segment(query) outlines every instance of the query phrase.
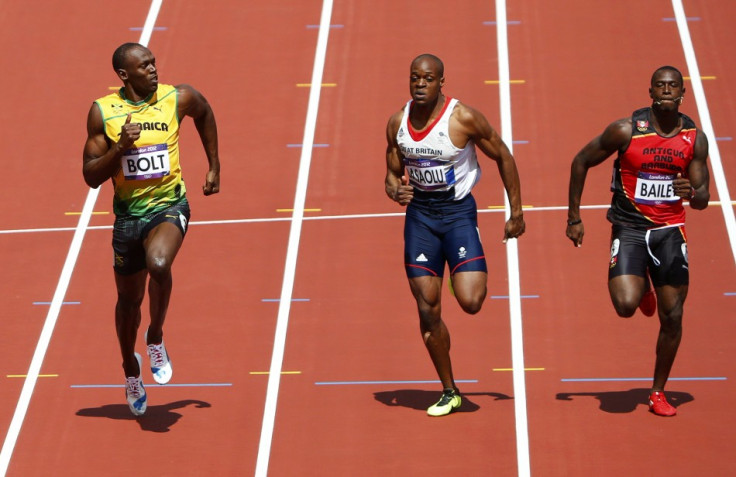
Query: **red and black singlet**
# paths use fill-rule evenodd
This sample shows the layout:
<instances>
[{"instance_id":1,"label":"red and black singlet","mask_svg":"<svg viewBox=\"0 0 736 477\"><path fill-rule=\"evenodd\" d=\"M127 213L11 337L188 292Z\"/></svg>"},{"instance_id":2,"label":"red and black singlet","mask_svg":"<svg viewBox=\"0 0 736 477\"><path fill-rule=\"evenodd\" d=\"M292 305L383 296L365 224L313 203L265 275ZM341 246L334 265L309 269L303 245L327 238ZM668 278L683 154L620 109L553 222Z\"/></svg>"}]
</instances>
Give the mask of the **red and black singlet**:
<instances>
[{"instance_id":1,"label":"red and black singlet","mask_svg":"<svg viewBox=\"0 0 736 477\"><path fill-rule=\"evenodd\" d=\"M647 107L635 111L632 115L632 136L628 147L615 159L611 189L613 196L611 206L607 216L611 223L639 228L654 228L685 223L685 213L681 198L675 195L672 183L678 173L687 178L688 167L692 159L697 132L694 122L687 116L680 113L682 129L675 135L670 137L663 137L656 132L650 120L651 108Z\"/></svg>"}]
</instances>

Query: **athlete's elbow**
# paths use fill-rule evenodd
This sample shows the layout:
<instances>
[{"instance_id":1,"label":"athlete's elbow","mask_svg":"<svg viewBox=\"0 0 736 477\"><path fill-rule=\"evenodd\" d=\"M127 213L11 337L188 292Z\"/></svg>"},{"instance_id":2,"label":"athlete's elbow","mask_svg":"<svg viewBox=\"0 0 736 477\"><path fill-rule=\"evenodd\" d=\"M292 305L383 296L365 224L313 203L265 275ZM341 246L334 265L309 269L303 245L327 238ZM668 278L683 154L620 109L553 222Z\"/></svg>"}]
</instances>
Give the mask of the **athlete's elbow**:
<instances>
[{"instance_id":1,"label":"athlete's elbow","mask_svg":"<svg viewBox=\"0 0 736 477\"><path fill-rule=\"evenodd\" d=\"M105 181L98 178L95 175L85 170L83 173L85 183L91 188L97 188Z\"/></svg>"},{"instance_id":2,"label":"athlete's elbow","mask_svg":"<svg viewBox=\"0 0 736 477\"><path fill-rule=\"evenodd\" d=\"M709 193L706 197L702 198L694 199L690 201L690 206L692 209L699 210L703 210L707 208L709 204L710 197Z\"/></svg>"}]
</instances>

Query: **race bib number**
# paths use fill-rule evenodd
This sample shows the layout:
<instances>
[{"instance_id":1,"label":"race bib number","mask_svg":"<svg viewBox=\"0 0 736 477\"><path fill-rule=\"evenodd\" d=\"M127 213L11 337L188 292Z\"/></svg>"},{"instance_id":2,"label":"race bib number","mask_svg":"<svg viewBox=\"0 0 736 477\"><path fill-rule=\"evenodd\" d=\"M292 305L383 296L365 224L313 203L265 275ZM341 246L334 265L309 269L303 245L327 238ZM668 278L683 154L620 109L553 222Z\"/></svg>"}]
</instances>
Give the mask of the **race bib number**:
<instances>
[{"instance_id":1,"label":"race bib number","mask_svg":"<svg viewBox=\"0 0 736 477\"><path fill-rule=\"evenodd\" d=\"M638 174L635 193L635 202L648 205L658 205L664 203L679 201L681 197L675 196L673 182L674 176L667 174L639 172Z\"/></svg>"},{"instance_id":2,"label":"race bib number","mask_svg":"<svg viewBox=\"0 0 736 477\"><path fill-rule=\"evenodd\" d=\"M425 162L418 162L405 166L409 175L410 181L413 185L420 189L430 191L432 190L445 189L455 183L454 171L451 167L446 171L444 165L436 165L429 161Z\"/></svg>"},{"instance_id":3,"label":"race bib number","mask_svg":"<svg viewBox=\"0 0 736 477\"><path fill-rule=\"evenodd\" d=\"M168 148L168 144L158 144L129 150L124 153L121 160L121 166L124 174L125 180L144 180L163 177L170 174L170 162Z\"/></svg>"}]
</instances>

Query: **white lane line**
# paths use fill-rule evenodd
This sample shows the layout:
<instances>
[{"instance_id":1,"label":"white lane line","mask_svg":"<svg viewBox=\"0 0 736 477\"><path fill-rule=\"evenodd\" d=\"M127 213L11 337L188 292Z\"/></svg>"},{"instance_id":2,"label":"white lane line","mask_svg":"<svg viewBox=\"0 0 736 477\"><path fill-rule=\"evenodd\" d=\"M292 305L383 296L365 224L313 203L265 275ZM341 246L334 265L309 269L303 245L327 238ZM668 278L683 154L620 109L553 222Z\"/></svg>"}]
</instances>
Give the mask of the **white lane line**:
<instances>
[{"instance_id":1,"label":"white lane line","mask_svg":"<svg viewBox=\"0 0 736 477\"><path fill-rule=\"evenodd\" d=\"M267 218L224 219L216 220L191 221L189 226L246 224L257 223L288 222L292 221L292 217L273 217ZM312 216L302 218L303 221L343 220L362 219L404 217L404 212L355 214ZM5 235L29 233L72 232L76 229L72 227L56 227L54 228L14 229L0 230L0 235ZM524 206L524 212L568 211L568 205L563 206ZM608 209L610 204L593 204L591 205L581 205L580 209L590 210L599 209ZM495 213L507 213L505 208L478 209L478 214ZM112 230L112 224L102 226L88 226L86 231L101 230ZM709 201L710 206L721 206L721 201ZM736 202L731 201L731 205L736 207Z\"/></svg>"},{"instance_id":2,"label":"white lane line","mask_svg":"<svg viewBox=\"0 0 736 477\"><path fill-rule=\"evenodd\" d=\"M286 259L270 368L261 433L255 472L255 477L266 477L268 470L283 360L290 308L293 289L304 210L319 104L332 10L333 0L324 0L323 2L312 76L300 161Z\"/></svg>"},{"instance_id":3,"label":"white lane line","mask_svg":"<svg viewBox=\"0 0 736 477\"><path fill-rule=\"evenodd\" d=\"M42 364L50 342L53 332L81 247L100 189L94 189L90 188L63 267L45 322L43 327L12 419L0 455L0 476L5 476L18 437L39 375ZM153 0L141 36L140 44L146 45L150 38L151 32L161 6L162 0Z\"/></svg>"},{"instance_id":4,"label":"white lane line","mask_svg":"<svg viewBox=\"0 0 736 477\"><path fill-rule=\"evenodd\" d=\"M701 78L682 2L681 0L671 0L689 72L691 85L700 118L700 125L702 130L708 138L710 163L719 197L734 260L736 261L736 222L726 179L717 142L713 128Z\"/></svg>"},{"instance_id":5,"label":"white lane line","mask_svg":"<svg viewBox=\"0 0 736 477\"><path fill-rule=\"evenodd\" d=\"M522 477L528 477L530 473L530 466L524 362L519 264L518 251L518 243L516 239L509 239L506 244L508 271L512 358L516 435L517 461L518 475ZM506 7L505 0L496 0L497 43L498 49L499 77L499 89L501 124L501 135L503 140L512 151L513 143L510 92L510 79ZM507 195L504 193L505 213L507 221L510 216L510 206Z\"/></svg>"}]
</instances>

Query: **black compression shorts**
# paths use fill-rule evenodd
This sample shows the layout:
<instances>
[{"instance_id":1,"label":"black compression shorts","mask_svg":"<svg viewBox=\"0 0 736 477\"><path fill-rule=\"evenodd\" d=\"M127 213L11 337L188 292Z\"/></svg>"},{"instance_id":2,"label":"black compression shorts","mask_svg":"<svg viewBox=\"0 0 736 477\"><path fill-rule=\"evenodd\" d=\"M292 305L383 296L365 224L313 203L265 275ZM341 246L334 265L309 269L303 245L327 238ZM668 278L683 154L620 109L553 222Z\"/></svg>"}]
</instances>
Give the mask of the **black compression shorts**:
<instances>
[{"instance_id":1,"label":"black compression shorts","mask_svg":"<svg viewBox=\"0 0 736 477\"><path fill-rule=\"evenodd\" d=\"M648 270L655 287L666 285L675 286L689 285L689 275L686 237L684 227L680 226L645 230L613 225L611 239L611 253L608 276L609 280L617 276L626 275L633 275L645 277Z\"/></svg>"},{"instance_id":2,"label":"black compression shorts","mask_svg":"<svg viewBox=\"0 0 736 477\"><path fill-rule=\"evenodd\" d=\"M190 208L187 200L184 198L175 204L163 210L141 217L116 217L113 229L113 238L112 242L114 254L113 270L122 275L130 275L138 272L146 267L146 259L143 243L151 230L163 222L170 222L177 226L185 237L190 217Z\"/></svg>"}]
</instances>

